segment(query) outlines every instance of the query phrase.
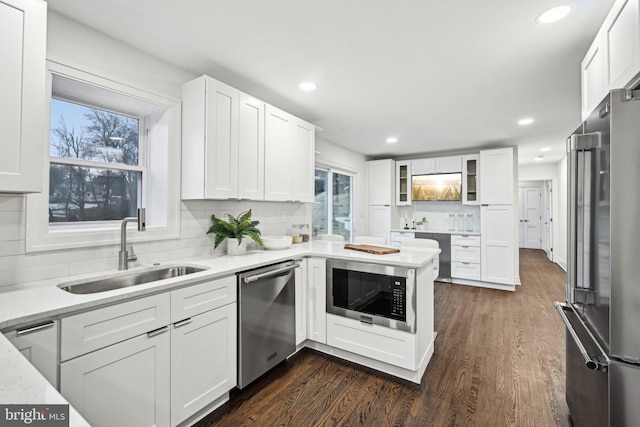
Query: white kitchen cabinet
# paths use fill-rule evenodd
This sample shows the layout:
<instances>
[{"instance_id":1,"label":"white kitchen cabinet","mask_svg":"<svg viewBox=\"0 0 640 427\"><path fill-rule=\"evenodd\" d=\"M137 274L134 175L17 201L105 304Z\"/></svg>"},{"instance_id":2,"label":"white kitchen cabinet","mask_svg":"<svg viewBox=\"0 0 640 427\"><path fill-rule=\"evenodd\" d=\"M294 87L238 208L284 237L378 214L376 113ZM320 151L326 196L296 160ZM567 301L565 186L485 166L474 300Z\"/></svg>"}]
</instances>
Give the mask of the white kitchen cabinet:
<instances>
[{"instance_id":1,"label":"white kitchen cabinet","mask_svg":"<svg viewBox=\"0 0 640 427\"><path fill-rule=\"evenodd\" d=\"M368 236L379 237L383 237L386 243L390 241L391 206L368 206Z\"/></svg>"},{"instance_id":2,"label":"white kitchen cabinet","mask_svg":"<svg viewBox=\"0 0 640 427\"><path fill-rule=\"evenodd\" d=\"M25 193L42 191L43 156L49 151L44 144L48 139L47 97L45 96L46 66L46 37L47 3L39 0L0 0L0 26L2 33L0 40L0 55L3 63L0 69L0 135L2 135L2 154L0 158L0 192Z\"/></svg>"},{"instance_id":3,"label":"white kitchen cabinet","mask_svg":"<svg viewBox=\"0 0 640 427\"><path fill-rule=\"evenodd\" d=\"M417 159L411 161L411 169L412 175L419 175L432 174L436 173L436 162L435 158L430 158L426 159Z\"/></svg>"},{"instance_id":4,"label":"white kitchen cabinet","mask_svg":"<svg viewBox=\"0 0 640 427\"><path fill-rule=\"evenodd\" d=\"M451 275L452 279L456 279L481 280L481 236L460 234L451 234Z\"/></svg>"},{"instance_id":5,"label":"white kitchen cabinet","mask_svg":"<svg viewBox=\"0 0 640 427\"><path fill-rule=\"evenodd\" d=\"M411 333L373 324L366 324L357 320L331 314L327 314L327 344L334 347L413 371L417 369L416 350L416 334Z\"/></svg>"},{"instance_id":6,"label":"white kitchen cabinet","mask_svg":"<svg viewBox=\"0 0 640 427\"><path fill-rule=\"evenodd\" d=\"M395 183L396 205L399 206L404 206L411 205L411 161L396 161L396 178Z\"/></svg>"},{"instance_id":7,"label":"white kitchen cabinet","mask_svg":"<svg viewBox=\"0 0 640 427\"><path fill-rule=\"evenodd\" d=\"M389 206L394 203L395 175L395 162L390 159L385 159L381 160L367 161L368 199L368 206L377 205Z\"/></svg>"},{"instance_id":8,"label":"white kitchen cabinet","mask_svg":"<svg viewBox=\"0 0 640 427\"><path fill-rule=\"evenodd\" d=\"M607 83L608 77L606 76L607 70L603 43L602 29L598 34L589 48L581 64L581 80L582 102L582 118L585 119L604 97L607 92Z\"/></svg>"},{"instance_id":9,"label":"white kitchen cabinet","mask_svg":"<svg viewBox=\"0 0 640 427\"><path fill-rule=\"evenodd\" d=\"M479 158L480 158L479 154L462 155L462 205L480 205L479 188L479 170L480 166Z\"/></svg>"},{"instance_id":10,"label":"white kitchen cabinet","mask_svg":"<svg viewBox=\"0 0 640 427\"><path fill-rule=\"evenodd\" d=\"M306 282L307 274L307 260L300 260L300 268L296 268L294 271L295 277L295 298L296 338L296 345L299 345L307 339L307 286Z\"/></svg>"},{"instance_id":11,"label":"white kitchen cabinet","mask_svg":"<svg viewBox=\"0 0 640 427\"><path fill-rule=\"evenodd\" d=\"M514 170L513 147L498 149L480 151L480 163L482 166L480 169L480 199L482 205L512 205L514 202Z\"/></svg>"},{"instance_id":12,"label":"white kitchen cabinet","mask_svg":"<svg viewBox=\"0 0 640 427\"><path fill-rule=\"evenodd\" d=\"M239 107L238 157L238 198L252 200L264 200L264 157L265 103L246 94L240 92Z\"/></svg>"},{"instance_id":13,"label":"white kitchen cabinet","mask_svg":"<svg viewBox=\"0 0 640 427\"><path fill-rule=\"evenodd\" d=\"M235 387L237 380L237 319L236 304L232 303L174 323L171 329L171 425L175 426L187 419Z\"/></svg>"},{"instance_id":14,"label":"white kitchen cabinet","mask_svg":"<svg viewBox=\"0 0 640 427\"><path fill-rule=\"evenodd\" d=\"M622 88L628 88L630 83L634 80L640 71L640 25L639 0L616 0L602 27L602 45L606 54L605 61L607 68L605 72L607 91Z\"/></svg>"},{"instance_id":15,"label":"white kitchen cabinet","mask_svg":"<svg viewBox=\"0 0 640 427\"><path fill-rule=\"evenodd\" d=\"M307 296L308 300L307 311L307 338L314 341L326 344L327 338L326 328L327 324L326 301L326 260L322 258L307 258Z\"/></svg>"},{"instance_id":16,"label":"white kitchen cabinet","mask_svg":"<svg viewBox=\"0 0 640 427\"><path fill-rule=\"evenodd\" d=\"M502 284L515 285L515 280L515 238L513 225L515 222L514 207L510 205L481 206L481 275L482 281Z\"/></svg>"},{"instance_id":17,"label":"white kitchen cabinet","mask_svg":"<svg viewBox=\"0 0 640 427\"><path fill-rule=\"evenodd\" d=\"M58 322L53 320L19 327L4 334L9 340L21 353L56 389L58 385Z\"/></svg>"},{"instance_id":18,"label":"white kitchen cabinet","mask_svg":"<svg viewBox=\"0 0 640 427\"><path fill-rule=\"evenodd\" d=\"M83 416L91 425L96 427L127 426L135 427L148 426L170 426L170 420L170 335L167 327L157 333L144 334L65 362L60 365L60 390L63 395Z\"/></svg>"},{"instance_id":19,"label":"white kitchen cabinet","mask_svg":"<svg viewBox=\"0 0 640 427\"><path fill-rule=\"evenodd\" d=\"M238 137L239 103L240 91L207 76L203 76L187 83L182 88L183 123L182 150L182 199L225 199L238 197L238 158L239 152Z\"/></svg>"},{"instance_id":20,"label":"white kitchen cabinet","mask_svg":"<svg viewBox=\"0 0 640 427\"><path fill-rule=\"evenodd\" d=\"M461 156L449 156L445 157L441 157L435 158L436 173L458 173L462 171L462 163Z\"/></svg>"},{"instance_id":21,"label":"white kitchen cabinet","mask_svg":"<svg viewBox=\"0 0 640 427\"><path fill-rule=\"evenodd\" d=\"M278 201L289 201L314 202L313 184L314 180L315 127L287 113L267 104L266 108L265 131L265 169L264 176L265 200Z\"/></svg>"},{"instance_id":22,"label":"white kitchen cabinet","mask_svg":"<svg viewBox=\"0 0 640 427\"><path fill-rule=\"evenodd\" d=\"M411 231L402 232L398 231L391 231L390 234L390 245L393 246L399 247L401 244L402 240L409 239L414 239L415 237L415 232Z\"/></svg>"}]
</instances>

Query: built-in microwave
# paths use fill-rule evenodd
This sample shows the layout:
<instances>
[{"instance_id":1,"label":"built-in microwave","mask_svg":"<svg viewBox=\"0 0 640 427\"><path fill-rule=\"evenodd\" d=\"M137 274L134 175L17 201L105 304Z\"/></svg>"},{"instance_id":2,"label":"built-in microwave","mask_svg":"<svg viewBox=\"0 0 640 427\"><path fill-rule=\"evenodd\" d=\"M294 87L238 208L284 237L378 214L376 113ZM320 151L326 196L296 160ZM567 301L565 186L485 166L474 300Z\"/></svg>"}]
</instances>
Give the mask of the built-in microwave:
<instances>
[{"instance_id":1,"label":"built-in microwave","mask_svg":"<svg viewBox=\"0 0 640 427\"><path fill-rule=\"evenodd\" d=\"M328 313L359 320L364 323L374 324L415 333L416 329L416 280L415 269L339 260L327 260L327 302L326 309Z\"/></svg>"}]
</instances>

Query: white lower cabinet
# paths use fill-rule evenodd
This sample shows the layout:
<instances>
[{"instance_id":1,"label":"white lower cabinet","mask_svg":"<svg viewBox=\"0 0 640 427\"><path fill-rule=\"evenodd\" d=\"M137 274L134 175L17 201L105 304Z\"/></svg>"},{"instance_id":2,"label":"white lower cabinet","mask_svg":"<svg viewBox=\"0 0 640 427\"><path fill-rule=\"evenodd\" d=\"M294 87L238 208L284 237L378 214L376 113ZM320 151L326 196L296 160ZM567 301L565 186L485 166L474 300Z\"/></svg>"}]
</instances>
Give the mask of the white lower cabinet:
<instances>
[{"instance_id":1,"label":"white lower cabinet","mask_svg":"<svg viewBox=\"0 0 640 427\"><path fill-rule=\"evenodd\" d=\"M60 368L61 378L61 393L83 416L93 426L118 427L169 426L170 382L170 339L168 327L156 335L145 334L62 363Z\"/></svg>"},{"instance_id":2,"label":"white lower cabinet","mask_svg":"<svg viewBox=\"0 0 640 427\"><path fill-rule=\"evenodd\" d=\"M481 259L480 236L470 235L459 235L453 234L451 237L451 275L452 279L456 279L481 280Z\"/></svg>"},{"instance_id":3,"label":"white lower cabinet","mask_svg":"<svg viewBox=\"0 0 640 427\"><path fill-rule=\"evenodd\" d=\"M237 314L235 275L178 289L174 291L126 302L63 318L61 322L61 342L60 391L93 426L175 426L193 421L199 411L221 403L226 393L236 385L237 371Z\"/></svg>"},{"instance_id":4,"label":"white lower cabinet","mask_svg":"<svg viewBox=\"0 0 640 427\"><path fill-rule=\"evenodd\" d=\"M308 258L307 261L307 324L307 338L311 340L325 344L327 340L326 321L327 317L326 308L326 260L322 258Z\"/></svg>"},{"instance_id":5,"label":"white lower cabinet","mask_svg":"<svg viewBox=\"0 0 640 427\"><path fill-rule=\"evenodd\" d=\"M416 349L416 335L411 333L373 324L365 324L357 320L331 314L327 314L327 344L333 347L348 351L363 356L413 371L417 370Z\"/></svg>"},{"instance_id":6,"label":"white lower cabinet","mask_svg":"<svg viewBox=\"0 0 640 427\"><path fill-rule=\"evenodd\" d=\"M236 304L232 303L173 324L171 332L171 425L177 425L208 405L236 385L237 352L236 347L237 321Z\"/></svg>"},{"instance_id":7,"label":"white lower cabinet","mask_svg":"<svg viewBox=\"0 0 640 427\"><path fill-rule=\"evenodd\" d=\"M509 225L515 223L513 206L508 205L481 206L481 275L482 281L502 284L515 285L515 279L514 272L515 270L515 234L513 228Z\"/></svg>"},{"instance_id":8,"label":"white lower cabinet","mask_svg":"<svg viewBox=\"0 0 640 427\"><path fill-rule=\"evenodd\" d=\"M306 340L307 336L307 287L306 283L307 271L307 259L300 261L300 268L296 268L294 272L295 276L295 299L296 345L299 345Z\"/></svg>"},{"instance_id":9,"label":"white lower cabinet","mask_svg":"<svg viewBox=\"0 0 640 427\"><path fill-rule=\"evenodd\" d=\"M8 339L23 355L56 389L58 385L57 371L58 361L58 322L52 320L14 329L4 333Z\"/></svg>"}]
</instances>

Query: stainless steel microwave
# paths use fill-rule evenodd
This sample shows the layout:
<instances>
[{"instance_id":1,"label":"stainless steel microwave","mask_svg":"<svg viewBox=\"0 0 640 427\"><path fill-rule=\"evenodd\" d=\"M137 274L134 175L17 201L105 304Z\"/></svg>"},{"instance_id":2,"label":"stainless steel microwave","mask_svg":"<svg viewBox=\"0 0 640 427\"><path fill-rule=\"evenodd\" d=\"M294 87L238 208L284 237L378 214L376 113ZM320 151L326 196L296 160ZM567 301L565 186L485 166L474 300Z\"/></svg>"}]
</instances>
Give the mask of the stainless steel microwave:
<instances>
[{"instance_id":1,"label":"stainless steel microwave","mask_svg":"<svg viewBox=\"0 0 640 427\"><path fill-rule=\"evenodd\" d=\"M358 262L335 260L327 260L327 304L326 309L328 313L359 320L364 323L374 324L415 333L416 329L416 278L415 269L388 266Z\"/></svg>"}]
</instances>

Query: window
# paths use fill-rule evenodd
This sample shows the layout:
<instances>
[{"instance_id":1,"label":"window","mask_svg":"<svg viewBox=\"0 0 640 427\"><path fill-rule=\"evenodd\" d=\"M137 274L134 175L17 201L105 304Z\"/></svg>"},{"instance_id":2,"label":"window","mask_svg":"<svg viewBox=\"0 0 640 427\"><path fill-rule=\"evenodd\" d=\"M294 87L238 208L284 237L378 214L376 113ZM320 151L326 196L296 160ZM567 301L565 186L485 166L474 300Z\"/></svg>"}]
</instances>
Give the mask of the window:
<instances>
[{"instance_id":1,"label":"window","mask_svg":"<svg viewBox=\"0 0 640 427\"><path fill-rule=\"evenodd\" d=\"M147 231L140 233L133 232L129 241L179 238L180 201L179 196L180 174L180 100L157 95L49 61L50 119L47 128L46 148L50 155L43 184L44 193L27 195L27 210L26 246L28 252L46 250L106 245L119 243L121 221L124 217L135 216L138 206L147 208Z\"/></svg>"},{"instance_id":2,"label":"window","mask_svg":"<svg viewBox=\"0 0 640 427\"><path fill-rule=\"evenodd\" d=\"M62 99L52 98L51 103L49 192L49 222L121 220L126 217L135 215L141 201L141 194L146 178L146 159L141 158L140 141L142 119L71 102Z\"/></svg>"},{"instance_id":3,"label":"window","mask_svg":"<svg viewBox=\"0 0 640 427\"><path fill-rule=\"evenodd\" d=\"M340 172L330 169L316 168L315 173L315 202L313 206L312 216L313 228L313 236L320 234L335 234L342 235L346 241L351 241L353 233L352 211L353 209L353 176L349 174Z\"/></svg>"}]
</instances>

